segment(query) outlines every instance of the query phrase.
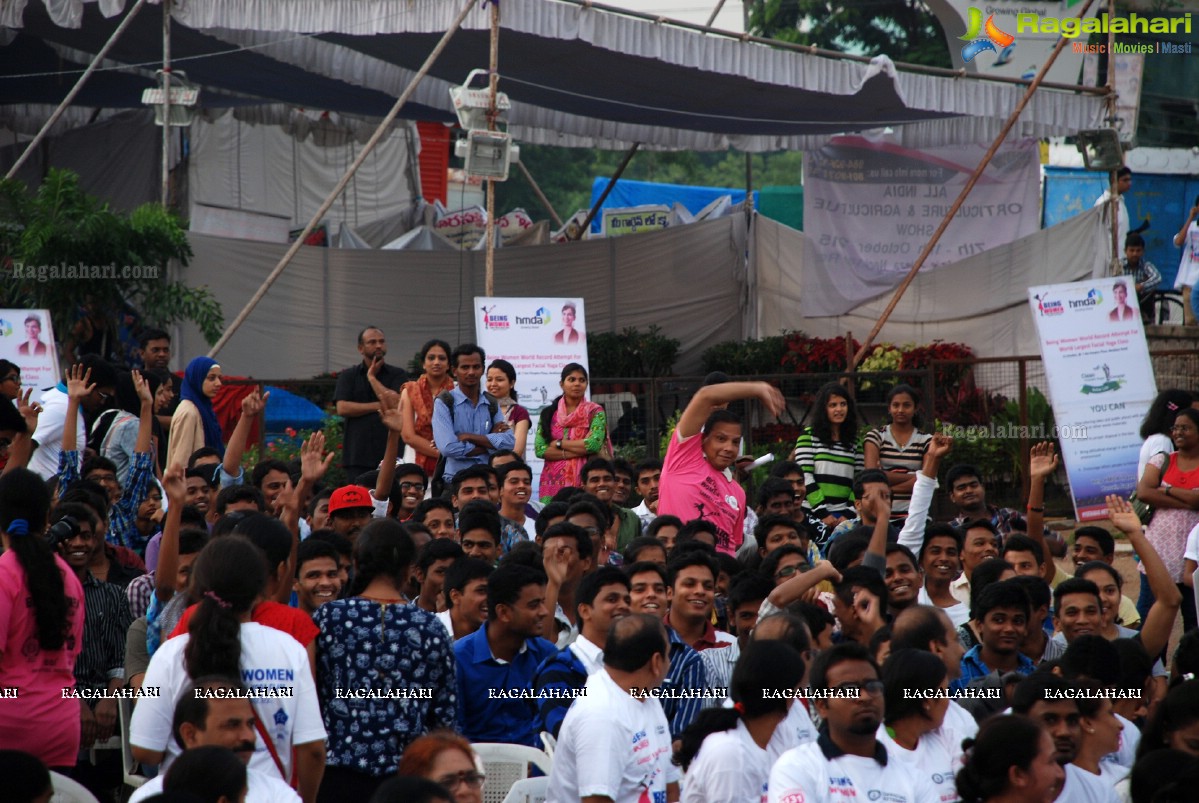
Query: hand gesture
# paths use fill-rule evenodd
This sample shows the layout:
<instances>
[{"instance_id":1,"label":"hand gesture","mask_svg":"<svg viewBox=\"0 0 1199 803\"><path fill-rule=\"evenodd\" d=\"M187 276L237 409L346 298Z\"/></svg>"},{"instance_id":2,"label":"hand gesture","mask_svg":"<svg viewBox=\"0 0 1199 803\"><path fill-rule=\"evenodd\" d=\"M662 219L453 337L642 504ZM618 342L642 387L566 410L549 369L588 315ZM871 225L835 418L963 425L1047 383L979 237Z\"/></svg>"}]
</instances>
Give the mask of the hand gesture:
<instances>
[{"instance_id":1,"label":"hand gesture","mask_svg":"<svg viewBox=\"0 0 1199 803\"><path fill-rule=\"evenodd\" d=\"M560 587L565 581L574 565L576 554L574 548L567 546L558 546L543 554L543 568L548 580Z\"/></svg>"},{"instance_id":2,"label":"hand gesture","mask_svg":"<svg viewBox=\"0 0 1199 803\"><path fill-rule=\"evenodd\" d=\"M1055 452L1055 448L1053 442L1043 442L1031 446L1030 469L1030 478L1042 482L1047 478L1058 468L1059 462L1058 457Z\"/></svg>"},{"instance_id":3,"label":"hand gesture","mask_svg":"<svg viewBox=\"0 0 1199 803\"><path fill-rule=\"evenodd\" d=\"M1108 495L1105 500L1109 514L1109 519L1122 533L1141 532L1142 524L1129 501L1118 495Z\"/></svg>"},{"instance_id":4,"label":"hand gesture","mask_svg":"<svg viewBox=\"0 0 1199 803\"><path fill-rule=\"evenodd\" d=\"M864 504L871 512L875 521L889 519L891 515L891 504L890 500L886 499L879 493L870 496L863 500Z\"/></svg>"},{"instance_id":5,"label":"hand gesture","mask_svg":"<svg viewBox=\"0 0 1199 803\"><path fill-rule=\"evenodd\" d=\"M868 627L875 630L882 627L885 623L881 617L879 599L873 594L863 589L859 589L854 596L854 610L858 620Z\"/></svg>"},{"instance_id":6,"label":"hand gesture","mask_svg":"<svg viewBox=\"0 0 1199 803\"><path fill-rule=\"evenodd\" d=\"M384 407L380 412L380 416L385 426L390 430L397 433L402 433L403 418L399 407L387 407L384 401Z\"/></svg>"},{"instance_id":7,"label":"hand gesture","mask_svg":"<svg viewBox=\"0 0 1199 803\"><path fill-rule=\"evenodd\" d=\"M136 392L139 399L143 405L153 405L154 400L153 395L150 391L149 384L139 371L133 370L131 373L131 379Z\"/></svg>"},{"instance_id":8,"label":"hand gesture","mask_svg":"<svg viewBox=\"0 0 1199 803\"><path fill-rule=\"evenodd\" d=\"M926 454L931 456L939 460L947 455L951 449L953 444L953 439L949 436L941 433L937 433L932 436L926 447Z\"/></svg>"},{"instance_id":9,"label":"hand gesture","mask_svg":"<svg viewBox=\"0 0 1199 803\"><path fill-rule=\"evenodd\" d=\"M771 414L776 417L780 415L786 408L786 402L780 390L769 383L760 382L758 397L762 403Z\"/></svg>"},{"instance_id":10,"label":"hand gesture","mask_svg":"<svg viewBox=\"0 0 1199 803\"><path fill-rule=\"evenodd\" d=\"M261 393L261 389L256 389L242 399L241 406L243 416L254 418L260 415L265 409L270 393Z\"/></svg>"},{"instance_id":11,"label":"hand gesture","mask_svg":"<svg viewBox=\"0 0 1199 803\"><path fill-rule=\"evenodd\" d=\"M1195 206L1190 209L1189 216L1192 221L1197 217L1199 217L1199 206Z\"/></svg>"},{"instance_id":12,"label":"hand gesture","mask_svg":"<svg viewBox=\"0 0 1199 803\"><path fill-rule=\"evenodd\" d=\"M79 402L95 390L96 385L90 382L91 368L85 370L83 364L75 364L68 370L67 383L68 397L74 401Z\"/></svg>"},{"instance_id":13,"label":"hand gesture","mask_svg":"<svg viewBox=\"0 0 1199 803\"><path fill-rule=\"evenodd\" d=\"M300 450L301 472L302 479L314 483L318 482L325 474L330 467L335 456L333 452L325 452L326 439L322 431L315 431L308 440L303 443Z\"/></svg>"},{"instance_id":14,"label":"hand gesture","mask_svg":"<svg viewBox=\"0 0 1199 803\"><path fill-rule=\"evenodd\" d=\"M811 573L819 573L820 579L829 581L834 584L839 583L842 579L841 574L831 562L832 561L822 560L811 569Z\"/></svg>"},{"instance_id":15,"label":"hand gesture","mask_svg":"<svg viewBox=\"0 0 1199 803\"><path fill-rule=\"evenodd\" d=\"M384 362L383 357L376 355L372 360L368 368L367 373L368 377L372 379L377 378L379 372Z\"/></svg>"},{"instance_id":16,"label":"hand gesture","mask_svg":"<svg viewBox=\"0 0 1199 803\"><path fill-rule=\"evenodd\" d=\"M30 388L18 395L16 402L17 410L24 420L26 424L26 433L31 437L36 430L38 421L38 417L42 409L41 405L36 402L29 401L34 388Z\"/></svg>"},{"instance_id":17,"label":"hand gesture","mask_svg":"<svg viewBox=\"0 0 1199 803\"><path fill-rule=\"evenodd\" d=\"M186 492L185 471L183 465L174 465L165 472L160 480L166 494L172 509L177 505L182 506L186 498Z\"/></svg>"}]
</instances>

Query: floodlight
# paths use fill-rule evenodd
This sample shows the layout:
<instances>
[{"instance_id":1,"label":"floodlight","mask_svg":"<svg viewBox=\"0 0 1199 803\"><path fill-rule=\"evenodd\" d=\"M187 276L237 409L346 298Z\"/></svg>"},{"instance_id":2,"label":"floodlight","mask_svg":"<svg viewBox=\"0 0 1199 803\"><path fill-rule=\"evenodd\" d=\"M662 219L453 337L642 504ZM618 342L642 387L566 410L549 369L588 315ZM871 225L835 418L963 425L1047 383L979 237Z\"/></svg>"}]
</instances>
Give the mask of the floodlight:
<instances>
[{"instance_id":1,"label":"floodlight","mask_svg":"<svg viewBox=\"0 0 1199 803\"><path fill-rule=\"evenodd\" d=\"M462 85L451 87L449 91L454 109L458 117L460 126L464 129L488 129L487 115L491 107L490 85L480 88L470 88L471 82L478 76L489 76L488 70L477 69L471 71ZM505 93L496 91L496 111L504 111L510 110L510 101Z\"/></svg>"},{"instance_id":2,"label":"floodlight","mask_svg":"<svg viewBox=\"0 0 1199 803\"><path fill-rule=\"evenodd\" d=\"M188 127L195 115L200 89L189 83L184 72L172 72L170 76L170 115L169 125L176 127ZM155 106L155 125L163 125L164 91L161 86L163 80L163 70L158 73L160 86L144 90L141 103Z\"/></svg>"},{"instance_id":3,"label":"floodlight","mask_svg":"<svg viewBox=\"0 0 1199 803\"><path fill-rule=\"evenodd\" d=\"M464 171L469 175L485 178L495 181L505 181L508 177L510 163L519 161L519 147L512 144L512 136L506 132L473 129L468 131L466 138L457 141L455 147L455 155L465 159Z\"/></svg>"},{"instance_id":4,"label":"floodlight","mask_svg":"<svg viewBox=\"0 0 1199 803\"><path fill-rule=\"evenodd\" d=\"M1077 136L1077 146L1083 156L1085 170L1109 172L1116 170L1124 166L1124 155L1117 130L1111 128L1080 131Z\"/></svg>"}]
</instances>

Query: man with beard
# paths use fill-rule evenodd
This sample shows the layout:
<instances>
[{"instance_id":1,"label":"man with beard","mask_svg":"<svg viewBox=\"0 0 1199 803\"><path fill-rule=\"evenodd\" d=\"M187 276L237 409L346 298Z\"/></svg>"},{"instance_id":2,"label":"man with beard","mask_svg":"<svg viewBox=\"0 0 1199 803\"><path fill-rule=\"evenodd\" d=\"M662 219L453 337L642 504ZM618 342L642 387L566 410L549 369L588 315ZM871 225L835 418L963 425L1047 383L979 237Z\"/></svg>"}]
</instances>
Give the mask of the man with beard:
<instances>
[{"instance_id":1,"label":"man with beard","mask_svg":"<svg viewBox=\"0 0 1199 803\"><path fill-rule=\"evenodd\" d=\"M1081 732L1081 717L1076 701L1066 696L1076 689L1067 681L1050 673L1038 672L1022 680L1016 687L1012 697L1012 711L1029 717L1045 725L1054 741L1055 759L1065 769L1065 781L1054 803L1115 803L1118 799L1114 790L1098 777L1090 774L1071 763L1076 758Z\"/></svg>"},{"instance_id":2,"label":"man with beard","mask_svg":"<svg viewBox=\"0 0 1199 803\"><path fill-rule=\"evenodd\" d=\"M382 408L380 398L388 393L397 393L409 377L403 369L387 365L384 360L387 352L385 336L379 328L371 326L363 329L358 336L357 349L362 358L360 363L339 372L335 392L336 413L345 419L343 464L347 477L354 478L365 472L377 468L383 456L387 439L387 430L379 415Z\"/></svg>"},{"instance_id":3,"label":"man with beard","mask_svg":"<svg viewBox=\"0 0 1199 803\"><path fill-rule=\"evenodd\" d=\"M541 637L549 614L546 605L546 576L538 570L517 564L497 568L488 581L488 619L479 630L454 643L457 668L459 731L473 742L493 742L539 746L537 722L530 714L529 699L532 694L534 673L545 660L556 653L555 645Z\"/></svg>"},{"instance_id":4,"label":"man with beard","mask_svg":"<svg viewBox=\"0 0 1199 803\"><path fill-rule=\"evenodd\" d=\"M575 601L580 630L575 641L549 658L537 669L533 683L536 694L538 728L557 737L563 720L575 694L581 694L588 676L603 669L603 652L611 623L630 614L630 582L619 568L607 565L583 577L575 594Z\"/></svg>"},{"instance_id":5,"label":"man with beard","mask_svg":"<svg viewBox=\"0 0 1199 803\"><path fill-rule=\"evenodd\" d=\"M814 661L810 673L810 687L813 692L827 692L834 696L814 698L813 704L824 722L816 741L789 750L778 759L770 773L768 803L796 802L821 803L850 799L879 800L885 793L888 803L922 803L939 799L939 795L901 763L892 758L876 737L884 715L884 689L878 669L866 647L846 642L821 653Z\"/></svg>"},{"instance_id":6,"label":"man with beard","mask_svg":"<svg viewBox=\"0 0 1199 803\"><path fill-rule=\"evenodd\" d=\"M205 746L219 746L232 750L243 764L248 764L256 745L255 715L252 704L244 695L247 689L238 681L216 676L197 679L193 690L181 696L175 708L172 730L175 739L183 751ZM285 783L248 766L246 773L247 784L246 803L298 803L302 798ZM130 803L140 803L162 792L165 774L160 774L136 790L130 798Z\"/></svg>"},{"instance_id":7,"label":"man with beard","mask_svg":"<svg viewBox=\"0 0 1199 803\"><path fill-rule=\"evenodd\" d=\"M1020 650L1025 638L1030 615L1029 596L1019 584L1008 581L997 581L982 590L971 611L971 616L980 635L980 643L969 650L962 658L960 677L949 685L953 691L965 689L970 681L995 673L1001 676L1009 672L1017 671L1027 675L1035 671L1035 665Z\"/></svg>"}]
</instances>

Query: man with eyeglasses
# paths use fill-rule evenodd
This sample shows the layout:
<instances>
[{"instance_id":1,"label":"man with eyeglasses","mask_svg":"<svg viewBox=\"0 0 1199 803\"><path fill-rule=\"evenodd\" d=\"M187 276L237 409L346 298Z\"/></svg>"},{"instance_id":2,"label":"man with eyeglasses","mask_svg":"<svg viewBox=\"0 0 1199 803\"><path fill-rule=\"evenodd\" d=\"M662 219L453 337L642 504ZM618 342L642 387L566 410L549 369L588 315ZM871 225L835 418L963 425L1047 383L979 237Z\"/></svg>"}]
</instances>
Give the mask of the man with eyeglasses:
<instances>
[{"instance_id":1,"label":"man with eyeglasses","mask_svg":"<svg viewBox=\"0 0 1199 803\"><path fill-rule=\"evenodd\" d=\"M876 736L884 715L884 689L877 666L866 646L845 642L817 655L810 671L810 689L814 692L826 692L828 697L815 697L813 703L823 722L816 741L788 750L776 762L770 774L767 800L771 803L798 801L821 803L851 799L864 800L885 800L889 803L923 803L940 799L937 791L892 757Z\"/></svg>"},{"instance_id":2,"label":"man with eyeglasses","mask_svg":"<svg viewBox=\"0 0 1199 803\"><path fill-rule=\"evenodd\" d=\"M43 392L40 401L42 409L33 438L36 444L35 450L27 467L46 480L58 474L62 439L68 403L67 386L65 380ZM114 397L117 373L111 365L96 355L86 355L77 362L83 369L81 374L91 370L90 381L95 387L80 403L80 411L77 415L78 451L80 456L86 451L86 432L90 430L90 425Z\"/></svg>"}]
</instances>

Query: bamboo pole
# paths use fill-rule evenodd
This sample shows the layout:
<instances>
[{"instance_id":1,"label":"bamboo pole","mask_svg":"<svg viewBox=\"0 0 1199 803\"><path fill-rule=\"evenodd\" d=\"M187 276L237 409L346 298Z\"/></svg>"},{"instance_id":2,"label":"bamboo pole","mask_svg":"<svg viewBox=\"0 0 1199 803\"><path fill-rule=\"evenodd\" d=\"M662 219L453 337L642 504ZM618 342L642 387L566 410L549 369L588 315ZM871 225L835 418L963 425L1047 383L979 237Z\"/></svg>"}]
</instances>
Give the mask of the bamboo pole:
<instances>
[{"instance_id":1,"label":"bamboo pole","mask_svg":"<svg viewBox=\"0 0 1199 803\"><path fill-rule=\"evenodd\" d=\"M885 309L854 357L849 369L854 370L870 348L874 340L894 310L952 220L1017 121L1068 40L1062 37L1027 89L1025 93L961 191L951 207L899 286ZM1087 0L1078 16L1084 18L1094 0Z\"/></svg>"},{"instance_id":2,"label":"bamboo pole","mask_svg":"<svg viewBox=\"0 0 1199 803\"><path fill-rule=\"evenodd\" d=\"M561 219L548 199L544 194L541 188L523 162L518 161L517 166L533 191L538 200L549 213L554 223L556 228L560 228L564 225Z\"/></svg>"},{"instance_id":3,"label":"bamboo pole","mask_svg":"<svg viewBox=\"0 0 1199 803\"><path fill-rule=\"evenodd\" d=\"M488 131L496 131L498 79L498 53L500 6L498 0L491 0L490 52L489 57L489 92ZM488 178L486 190L486 239L485 262L485 295L489 297L494 296L495 218L494 180Z\"/></svg>"},{"instance_id":4,"label":"bamboo pole","mask_svg":"<svg viewBox=\"0 0 1199 803\"><path fill-rule=\"evenodd\" d=\"M376 130L342 178L327 197L281 259L256 292L208 353L208 357L215 357L247 318L298 252L307 236L312 232L334 202L338 198L410 98L421 81L428 73L466 17L474 9L474 0L467 0L459 13Z\"/></svg>"},{"instance_id":5,"label":"bamboo pole","mask_svg":"<svg viewBox=\"0 0 1199 803\"><path fill-rule=\"evenodd\" d=\"M71 89L57 107L6 174L5 178L12 178L28 159L81 90L111 48L130 25L133 19L145 4L146 0L138 0L109 38Z\"/></svg>"},{"instance_id":6,"label":"bamboo pole","mask_svg":"<svg viewBox=\"0 0 1199 803\"><path fill-rule=\"evenodd\" d=\"M639 142L632 145L596 202L589 211L579 230L575 239L581 240L585 234L598 211L616 184L640 146Z\"/></svg>"},{"instance_id":7,"label":"bamboo pole","mask_svg":"<svg viewBox=\"0 0 1199 803\"><path fill-rule=\"evenodd\" d=\"M171 0L164 0L162 8L163 20L163 115L161 179L162 204L165 210L169 207L170 191L170 175L169 171L170 157L171 131L170 117L171 101L170 93L171 87L171 49L170 44L171 22Z\"/></svg>"}]
</instances>

